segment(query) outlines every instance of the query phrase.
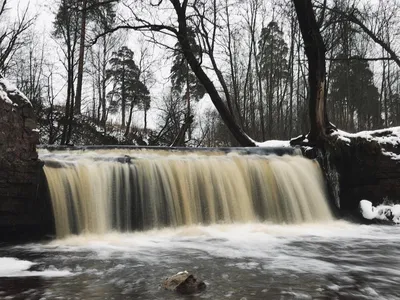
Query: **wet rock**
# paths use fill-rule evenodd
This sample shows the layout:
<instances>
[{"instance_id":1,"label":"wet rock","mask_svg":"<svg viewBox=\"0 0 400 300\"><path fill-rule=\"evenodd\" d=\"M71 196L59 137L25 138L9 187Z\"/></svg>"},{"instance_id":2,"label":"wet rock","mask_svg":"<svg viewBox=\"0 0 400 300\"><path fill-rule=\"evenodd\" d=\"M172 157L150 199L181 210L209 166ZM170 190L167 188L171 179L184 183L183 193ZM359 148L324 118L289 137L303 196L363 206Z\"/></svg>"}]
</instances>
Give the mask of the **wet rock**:
<instances>
[{"instance_id":1,"label":"wet rock","mask_svg":"<svg viewBox=\"0 0 400 300\"><path fill-rule=\"evenodd\" d=\"M177 292L178 293L187 295L190 294L195 294L204 291L206 288L206 284L202 281L198 280L194 275L187 272L188 271L183 271L171 276L164 280L162 285L164 289Z\"/></svg>"}]
</instances>

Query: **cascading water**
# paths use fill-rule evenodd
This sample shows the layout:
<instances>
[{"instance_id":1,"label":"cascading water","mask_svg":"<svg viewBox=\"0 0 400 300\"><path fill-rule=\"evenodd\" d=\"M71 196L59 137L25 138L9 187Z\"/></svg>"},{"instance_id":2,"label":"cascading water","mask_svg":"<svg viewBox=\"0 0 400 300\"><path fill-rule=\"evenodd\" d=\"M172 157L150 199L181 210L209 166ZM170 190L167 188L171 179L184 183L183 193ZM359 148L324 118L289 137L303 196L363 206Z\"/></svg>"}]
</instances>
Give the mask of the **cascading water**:
<instances>
[{"instance_id":1,"label":"cascading water","mask_svg":"<svg viewBox=\"0 0 400 300\"><path fill-rule=\"evenodd\" d=\"M297 223L330 220L332 216L326 199L324 183L318 163L299 156L253 155L228 154L213 152L163 152L151 150L128 150L123 152L109 151L64 152L42 153L40 158L45 161L44 169L48 184L55 218L57 237L63 237L75 233L104 233L112 231L129 231L183 225L264 221L276 223Z\"/></svg>"}]
</instances>

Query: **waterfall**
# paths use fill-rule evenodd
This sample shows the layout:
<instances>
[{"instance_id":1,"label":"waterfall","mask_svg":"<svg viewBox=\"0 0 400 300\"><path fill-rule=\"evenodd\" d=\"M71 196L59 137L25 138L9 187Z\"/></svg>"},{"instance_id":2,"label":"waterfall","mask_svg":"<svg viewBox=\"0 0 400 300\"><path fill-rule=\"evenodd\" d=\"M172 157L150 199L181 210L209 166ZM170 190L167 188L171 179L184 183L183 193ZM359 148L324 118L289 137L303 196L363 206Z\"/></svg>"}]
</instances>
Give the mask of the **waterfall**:
<instances>
[{"instance_id":1,"label":"waterfall","mask_svg":"<svg viewBox=\"0 0 400 300\"><path fill-rule=\"evenodd\" d=\"M201 152L134 150L116 152L111 150L85 151L41 153L41 158L45 163L44 170L48 185L55 218L57 237L63 237L71 234L90 233L100 234L112 231L131 231L182 225L266 221L276 223L291 223L314 222L332 219L325 193L325 186L320 168L317 162L304 158L299 155L241 155L237 153Z\"/></svg>"}]
</instances>

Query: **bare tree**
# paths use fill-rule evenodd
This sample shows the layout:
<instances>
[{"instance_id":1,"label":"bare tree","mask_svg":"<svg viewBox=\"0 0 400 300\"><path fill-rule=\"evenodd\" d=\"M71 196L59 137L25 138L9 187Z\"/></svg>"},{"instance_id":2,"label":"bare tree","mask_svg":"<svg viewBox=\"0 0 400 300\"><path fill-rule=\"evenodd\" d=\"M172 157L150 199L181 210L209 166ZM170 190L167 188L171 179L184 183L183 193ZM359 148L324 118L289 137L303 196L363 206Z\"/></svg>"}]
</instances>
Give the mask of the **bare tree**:
<instances>
[{"instance_id":1,"label":"bare tree","mask_svg":"<svg viewBox=\"0 0 400 300\"><path fill-rule=\"evenodd\" d=\"M35 17L29 17L28 12L29 5L22 12L18 14L17 20L12 23L8 23L2 20L6 20L7 8L8 0L2 0L0 3L0 19L3 23L0 26L0 73L6 73L10 66L9 65L12 59L15 54L20 48L26 44L23 38L26 32L33 24L35 20Z\"/></svg>"},{"instance_id":2,"label":"bare tree","mask_svg":"<svg viewBox=\"0 0 400 300\"><path fill-rule=\"evenodd\" d=\"M175 37L180 44L183 53L188 63L196 76L206 89L213 103L235 138L242 146L255 146L255 142L247 136L243 130L235 121L234 117L226 106L217 88L205 71L201 59L197 58L192 50L188 34L188 19L192 20L194 26L199 29L205 51L210 59L213 69L224 91L224 96L229 104L231 98L228 91L227 85L223 76L217 65L214 53L215 49L217 25L216 23L217 19L217 1L212 1L209 7L206 2L195 1L191 7L190 18L188 16L188 0L181 1L177 0L163 1L162 0L155 3L151 3L152 9L160 9L164 3L174 10L176 19L176 23L170 24L166 24L162 22L152 23L140 17L131 9L133 16L134 24L127 22L110 30L99 36L96 40L105 34L121 29L129 29L141 31L149 31L162 32ZM206 12L211 8L211 19L208 19ZM210 34L208 29L209 24L213 26Z\"/></svg>"}]
</instances>

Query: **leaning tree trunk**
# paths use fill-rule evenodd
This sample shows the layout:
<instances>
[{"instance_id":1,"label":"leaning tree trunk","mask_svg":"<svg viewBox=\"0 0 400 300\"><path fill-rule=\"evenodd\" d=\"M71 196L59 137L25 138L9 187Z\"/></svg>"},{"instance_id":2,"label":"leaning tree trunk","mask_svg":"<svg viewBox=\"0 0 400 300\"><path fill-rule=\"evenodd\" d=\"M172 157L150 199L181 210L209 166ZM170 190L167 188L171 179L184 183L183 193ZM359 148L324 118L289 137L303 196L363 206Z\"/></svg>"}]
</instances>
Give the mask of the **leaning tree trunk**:
<instances>
[{"instance_id":1,"label":"leaning tree trunk","mask_svg":"<svg viewBox=\"0 0 400 300\"><path fill-rule=\"evenodd\" d=\"M227 108L213 83L204 71L199 62L193 53L188 39L186 11L187 3L185 0L182 6L178 0L171 0L177 13L179 26L178 39L185 57L192 70L196 76L203 85L224 122L234 137L241 146L256 146L255 142L251 139L235 121L233 116Z\"/></svg>"},{"instance_id":2,"label":"leaning tree trunk","mask_svg":"<svg viewBox=\"0 0 400 300\"><path fill-rule=\"evenodd\" d=\"M310 126L309 141L315 142L324 138L326 134L326 130L328 122L326 111L325 82L325 47L315 16L312 5L311 0L293 0L298 20L304 43L306 55L308 59L309 73L308 78L310 91L309 94L309 108Z\"/></svg>"}]
</instances>

